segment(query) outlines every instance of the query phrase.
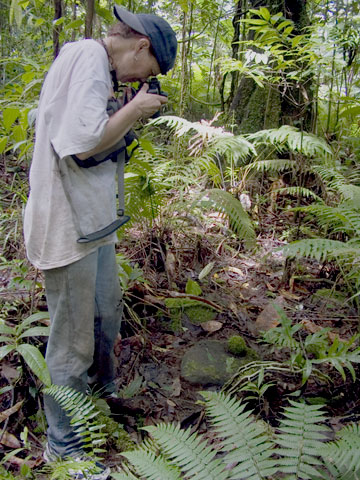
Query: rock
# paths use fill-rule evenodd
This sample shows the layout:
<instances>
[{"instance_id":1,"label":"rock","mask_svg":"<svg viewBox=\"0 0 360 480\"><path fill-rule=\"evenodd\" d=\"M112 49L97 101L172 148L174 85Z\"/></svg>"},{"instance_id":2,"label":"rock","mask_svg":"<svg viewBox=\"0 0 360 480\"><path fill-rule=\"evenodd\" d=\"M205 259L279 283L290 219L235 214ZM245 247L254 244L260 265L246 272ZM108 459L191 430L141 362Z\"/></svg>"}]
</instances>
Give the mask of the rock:
<instances>
[{"instance_id":1,"label":"rock","mask_svg":"<svg viewBox=\"0 0 360 480\"><path fill-rule=\"evenodd\" d=\"M254 360L257 356L253 350L247 349L247 355L240 357L233 355L227 351L227 344L216 340L205 340L198 343L189 349L185 354L182 360L181 369L181 374L183 379L193 384L210 385L222 385L234 375L240 367Z\"/></svg>"}]
</instances>

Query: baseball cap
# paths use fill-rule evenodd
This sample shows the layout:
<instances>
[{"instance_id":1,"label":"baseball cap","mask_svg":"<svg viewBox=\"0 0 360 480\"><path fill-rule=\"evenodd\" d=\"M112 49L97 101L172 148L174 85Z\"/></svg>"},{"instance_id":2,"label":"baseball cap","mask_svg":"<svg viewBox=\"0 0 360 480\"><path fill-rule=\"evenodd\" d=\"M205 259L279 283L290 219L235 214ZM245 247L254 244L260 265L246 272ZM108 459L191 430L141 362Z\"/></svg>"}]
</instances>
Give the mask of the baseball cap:
<instances>
[{"instance_id":1,"label":"baseball cap","mask_svg":"<svg viewBox=\"0 0 360 480\"><path fill-rule=\"evenodd\" d=\"M161 74L166 74L174 66L177 49L177 42L175 33L167 21L157 15L149 14L135 14L119 6L114 6L114 13L117 18L137 32L149 37L154 54L160 68Z\"/></svg>"}]
</instances>

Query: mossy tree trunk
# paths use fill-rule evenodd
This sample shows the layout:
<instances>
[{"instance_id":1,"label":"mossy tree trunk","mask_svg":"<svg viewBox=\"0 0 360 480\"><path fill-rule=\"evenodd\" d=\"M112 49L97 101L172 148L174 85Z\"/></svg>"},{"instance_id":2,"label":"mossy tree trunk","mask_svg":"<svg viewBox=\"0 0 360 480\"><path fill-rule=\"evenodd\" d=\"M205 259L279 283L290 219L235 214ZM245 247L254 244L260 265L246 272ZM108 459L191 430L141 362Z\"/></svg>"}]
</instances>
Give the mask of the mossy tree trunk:
<instances>
[{"instance_id":1,"label":"mossy tree trunk","mask_svg":"<svg viewBox=\"0 0 360 480\"><path fill-rule=\"evenodd\" d=\"M311 84L311 78L306 86L292 88L288 95L284 95L274 86L268 85L263 88L259 86L250 77L241 77L237 78L233 76L232 81L232 91L230 95L229 116L238 127L238 131L242 133L252 133L263 129L276 128L283 124L296 124L301 120L306 123L301 125L304 129L311 124L310 88ZM239 19L250 9L265 6L274 14L281 11L285 17L294 21L295 25L294 33L298 33L307 24L306 9L306 0L279 0L269 3L262 0L242 0L238 3L234 21L233 57L239 59L237 44L240 38ZM251 39L252 33L251 31L246 38Z\"/></svg>"}]
</instances>

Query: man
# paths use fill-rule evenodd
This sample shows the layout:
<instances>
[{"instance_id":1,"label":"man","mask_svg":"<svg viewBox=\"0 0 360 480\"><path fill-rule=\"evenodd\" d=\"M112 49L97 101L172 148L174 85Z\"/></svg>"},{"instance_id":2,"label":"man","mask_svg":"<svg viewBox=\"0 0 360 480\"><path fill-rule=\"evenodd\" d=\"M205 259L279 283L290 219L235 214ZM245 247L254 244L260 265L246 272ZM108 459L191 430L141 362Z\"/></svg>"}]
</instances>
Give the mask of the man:
<instances>
[{"instance_id":1,"label":"man","mask_svg":"<svg viewBox=\"0 0 360 480\"><path fill-rule=\"evenodd\" d=\"M177 46L175 34L167 22L158 16L143 14L136 15L116 6L114 12L118 22L110 31L108 37L101 41L85 40L65 45L50 69L42 88L36 122L36 138L30 174L30 193L24 220L24 235L29 260L44 272L46 293L51 320L51 331L47 347L46 359L53 384L66 385L85 393L88 381L94 384L105 394L114 393L113 345L119 330L122 311L122 295L118 280L115 256L116 230L126 217L116 218L115 179L125 142L123 138L138 119L152 116L168 100L165 96L147 93L148 85L144 85L134 98L110 116L107 112L108 99L111 95L111 75L122 83L138 81L145 82L148 77L167 73L174 65ZM83 455L81 441L74 432L65 413L53 399L47 396L44 400L48 426L48 441L44 455L47 461L70 456L81 459ZM100 465L100 473L85 476L94 480L102 480L108 478L109 470ZM100 162L101 154L113 150L117 152L110 159ZM86 478L81 471L74 473L77 479Z\"/></svg>"}]
</instances>

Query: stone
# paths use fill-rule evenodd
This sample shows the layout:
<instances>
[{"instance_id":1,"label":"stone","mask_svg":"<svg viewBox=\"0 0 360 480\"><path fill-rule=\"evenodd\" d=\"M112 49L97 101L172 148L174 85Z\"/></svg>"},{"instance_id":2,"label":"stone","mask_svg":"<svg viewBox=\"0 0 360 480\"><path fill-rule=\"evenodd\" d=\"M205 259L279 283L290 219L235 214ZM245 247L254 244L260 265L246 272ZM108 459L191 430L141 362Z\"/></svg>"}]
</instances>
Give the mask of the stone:
<instances>
[{"instance_id":1,"label":"stone","mask_svg":"<svg viewBox=\"0 0 360 480\"><path fill-rule=\"evenodd\" d=\"M241 366L255 360L257 354L252 350L247 348L247 354L242 357L238 357L228 352L227 347L227 343L215 340L205 340L199 342L188 350L183 357L181 367L181 372L182 378L192 384L209 385L217 385L221 386L229 380L238 370Z\"/></svg>"}]
</instances>

